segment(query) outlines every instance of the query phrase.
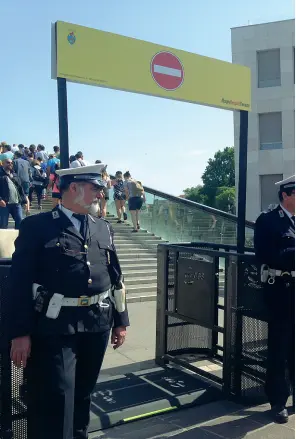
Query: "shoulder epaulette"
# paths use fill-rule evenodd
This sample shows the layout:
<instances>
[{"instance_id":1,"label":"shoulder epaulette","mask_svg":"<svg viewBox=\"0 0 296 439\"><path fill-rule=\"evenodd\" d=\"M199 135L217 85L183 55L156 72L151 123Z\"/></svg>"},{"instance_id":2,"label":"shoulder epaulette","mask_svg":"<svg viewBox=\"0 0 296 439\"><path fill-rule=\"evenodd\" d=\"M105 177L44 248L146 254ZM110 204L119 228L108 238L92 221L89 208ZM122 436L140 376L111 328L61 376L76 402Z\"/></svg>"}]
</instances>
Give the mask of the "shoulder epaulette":
<instances>
[{"instance_id":1,"label":"shoulder epaulette","mask_svg":"<svg viewBox=\"0 0 296 439\"><path fill-rule=\"evenodd\" d=\"M107 223L110 224L110 221L107 220L103 217L98 218L101 220L102 220Z\"/></svg>"}]
</instances>

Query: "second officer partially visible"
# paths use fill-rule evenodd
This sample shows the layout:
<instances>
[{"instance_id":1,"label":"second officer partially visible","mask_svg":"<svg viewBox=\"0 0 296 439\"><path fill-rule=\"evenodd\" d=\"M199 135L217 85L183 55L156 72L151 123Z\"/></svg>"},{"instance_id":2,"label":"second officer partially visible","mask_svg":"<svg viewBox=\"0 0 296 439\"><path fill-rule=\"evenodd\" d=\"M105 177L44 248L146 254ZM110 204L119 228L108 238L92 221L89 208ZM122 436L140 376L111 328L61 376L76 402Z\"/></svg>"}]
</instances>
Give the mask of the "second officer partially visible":
<instances>
[{"instance_id":1,"label":"second officer partially visible","mask_svg":"<svg viewBox=\"0 0 296 439\"><path fill-rule=\"evenodd\" d=\"M257 258L261 265L261 279L264 285L264 289L268 314L268 350L266 384L266 394L271 405L274 418L277 423L288 423L288 413L286 405L292 387L295 392L295 175L275 184L279 189L279 196L280 204L274 209L260 215L256 222L255 228L254 245Z\"/></svg>"},{"instance_id":2,"label":"second officer partially visible","mask_svg":"<svg viewBox=\"0 0 296 439\"><path fill-rule=\"evenodd\" d=\"M87 214L97 206L97 195L102 187L100 176L103 164L78 168L59 171L62 204L52 211L29 217L22 222L12 258L10 306L8 332L12 342L11 357L16 366L25 366L28 383L28 439L86 439L90 416L91 393L95 387L112 328L111 344L116 348L123 344L129 322L120 267L113 241L113 232L109 222Z\"/></svg>"}]
</instances>

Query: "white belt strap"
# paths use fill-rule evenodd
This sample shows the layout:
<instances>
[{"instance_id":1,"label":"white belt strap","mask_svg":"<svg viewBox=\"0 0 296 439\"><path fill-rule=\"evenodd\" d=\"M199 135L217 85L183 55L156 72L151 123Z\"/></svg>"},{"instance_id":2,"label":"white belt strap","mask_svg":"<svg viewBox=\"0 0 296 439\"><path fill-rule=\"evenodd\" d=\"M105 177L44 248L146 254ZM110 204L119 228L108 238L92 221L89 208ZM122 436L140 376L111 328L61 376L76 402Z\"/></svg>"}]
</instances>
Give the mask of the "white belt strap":
<instances>
[{"instance_id":1,"label":"white belt strap","mask_svg":"<svg viewBox=\"0 0 296 439\"><path fill-rule=\"evenodd\" d=\"M62 306L73 307L78 307L76 306L83 307L90 306L95 304L99 304L100 307L105 308L109 308L110 305L107 303L103 303L103 299L104 300L111 296L111 294L110 290L107 291L90 297L86 296L82 296L78 298L66 298L64 297L62 302Z\"/></svg>"},{"instance_id":2,"label":"white belt strap","mask_svg":"<svg viewBox=\"0 0 296 439\"><path fill-rule=\"evenodd\" d=\"M279 277L287 275L293 277L295 277L295 271L286 271L271 269L269 269L269 272L270 276L275 277Z\"/></svg>"},{"instance_id":3,"label":"white belt strap","mask_svg":"<svg viewBox=\"0 0 296 439\"><path fill-rule=\"evenodd\" d=\"M74 307L78 307L76 306L83 307L90 306L95 304L99 304L100 307L105 308L109 308L110 305L107 303L103 303L103 299L104 300L109 297L112 301L113 297L112 296L111 289L107 291L93 296L82 296L78 298L69 298L63 297L61 306ZM36 299L38 295L38 288L42 286L41 285L34 283L32 287L33 294L33 298Z\"/></svg>"}]
</instances>

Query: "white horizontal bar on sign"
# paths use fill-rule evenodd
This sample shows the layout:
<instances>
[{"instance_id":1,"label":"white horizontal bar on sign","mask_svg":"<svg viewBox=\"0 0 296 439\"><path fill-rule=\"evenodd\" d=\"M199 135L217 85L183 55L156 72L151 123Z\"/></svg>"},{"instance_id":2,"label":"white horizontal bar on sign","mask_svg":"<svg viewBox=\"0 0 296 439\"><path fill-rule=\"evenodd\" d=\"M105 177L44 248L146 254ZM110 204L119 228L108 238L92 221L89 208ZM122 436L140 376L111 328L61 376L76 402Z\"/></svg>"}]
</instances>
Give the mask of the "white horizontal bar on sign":
<instances>
[{"instance_id":1,"label":"white horizontal bar on sign","mask_svg":"<svg viewBox=\"0 0 296 439\"><path fill-rule=\"evenodd\" d=\"M164 66L154 64L154 72L157 73L168 75L181 78L182 76L182 71L178 69L166 67Z\"/></svg>"}]
</instances>

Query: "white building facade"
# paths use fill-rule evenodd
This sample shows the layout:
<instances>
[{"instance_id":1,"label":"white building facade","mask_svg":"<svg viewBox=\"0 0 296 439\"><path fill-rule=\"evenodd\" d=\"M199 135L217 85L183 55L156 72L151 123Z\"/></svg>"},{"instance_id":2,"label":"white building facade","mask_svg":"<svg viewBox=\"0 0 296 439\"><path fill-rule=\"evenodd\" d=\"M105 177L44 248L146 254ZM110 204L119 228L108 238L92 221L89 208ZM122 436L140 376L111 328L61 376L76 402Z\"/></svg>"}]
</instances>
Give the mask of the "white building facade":
<instances>
[{"instance_id":1,"label":"white building facade","mask_svg":"<svg viewBox=\"0 0 296 439\"><path fill-rule=\"evenodd\" d=\"M261 211L266 209L270 204L279 203L274 183L295 174L295 19L276 22L235 28L232 29L232 62L250 67L252 78L252 110L249 114L248 147L247 191L247 208L246 219L255 220ZM238 181L239 113L234 112L234 133L236 157L236 177Z\"/></svg>"}]
</instances>

